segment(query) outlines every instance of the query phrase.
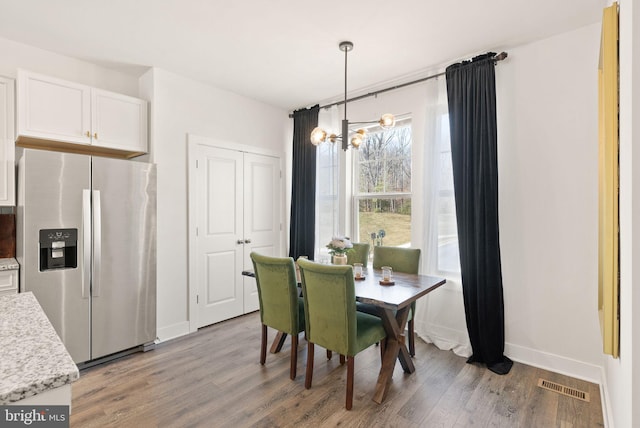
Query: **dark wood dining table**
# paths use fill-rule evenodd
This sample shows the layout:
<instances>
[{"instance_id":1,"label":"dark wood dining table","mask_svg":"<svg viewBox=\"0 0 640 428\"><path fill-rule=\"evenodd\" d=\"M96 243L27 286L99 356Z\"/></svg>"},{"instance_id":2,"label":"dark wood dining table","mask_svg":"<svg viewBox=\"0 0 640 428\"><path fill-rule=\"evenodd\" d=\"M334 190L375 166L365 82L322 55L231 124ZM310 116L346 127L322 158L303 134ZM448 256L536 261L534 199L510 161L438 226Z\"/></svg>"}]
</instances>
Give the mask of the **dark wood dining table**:
<instances>
[{"instance_id":1,"label":"dark wood dining table","mask_svg":"<svg viewBox=\"0 0 640 428\"><path fill-rule=\"evenodd\" d=\"M411 358L405 342L405 328L407 323L411 305L415 301L441 286L447 281L443 278L425 275L394 272L392 279L395 285L381 285L382 272L370 267L364 271L365 279L355 281L355 292L357 301L376 306L383 323L387 336L381 367L376 385L373 401L379 404L385 399L395 366L397 360L399 361L405 373L415 373L415 367ZM271 348L272 353L278 352L285 340L287 334L279 333L276 337ZM253 271L243 271L244 275L253 276Z\"/></svg>"}]
</instances>

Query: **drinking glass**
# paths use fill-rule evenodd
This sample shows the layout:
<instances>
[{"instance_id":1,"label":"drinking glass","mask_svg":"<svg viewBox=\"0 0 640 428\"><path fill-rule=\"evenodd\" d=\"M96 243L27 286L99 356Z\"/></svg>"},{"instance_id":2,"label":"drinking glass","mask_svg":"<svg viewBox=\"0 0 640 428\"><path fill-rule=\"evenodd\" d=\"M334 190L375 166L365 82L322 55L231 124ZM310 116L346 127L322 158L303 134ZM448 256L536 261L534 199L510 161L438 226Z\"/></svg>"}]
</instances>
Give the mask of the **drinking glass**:
<instances>
[{"instance_id":1,"label":"drinking glass","mask_svg":"<svg viewBox=\"0 0 640 428\"><path fill-rule=\"evenodd\" d=\"M353 269L355 278L361 278L363 274L363 264L361 263L354 263L353 265Z\"/></svg>"},{"instance_id":2,"label":"drinking glass","mask_svg":"<svg viewBox=\"0 0 640 428\"><path fill-rule=\"evenodd\" d=\"M388 282L392 280L392 267L388 266L382 266L382 280L386 282Z\"/></svg>"}]
</instances>

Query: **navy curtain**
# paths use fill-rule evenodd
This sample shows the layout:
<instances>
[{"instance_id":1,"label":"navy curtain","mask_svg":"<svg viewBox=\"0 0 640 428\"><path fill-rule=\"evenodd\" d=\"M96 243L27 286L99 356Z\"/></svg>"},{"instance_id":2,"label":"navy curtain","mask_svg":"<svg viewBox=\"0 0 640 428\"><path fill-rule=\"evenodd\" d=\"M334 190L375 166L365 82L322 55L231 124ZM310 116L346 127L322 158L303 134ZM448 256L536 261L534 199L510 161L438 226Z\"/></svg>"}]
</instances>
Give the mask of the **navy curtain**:
<instances>
[{"instance_id":1,"label":"navy curtain","mask_svg":"<svg viewBox=\"0 0 640 428\"><path fill-rule=\"evenodd\" d=\"M500 374L508 373L513 363L504 354L504 313L498 219L498 181L495 76L495 53L488 53L464 62L447 66L446 73L455 197L463 292L467 326L473 353L468 362L485 363L490 370Z\"/></svg>"},{"instance_id":2,"label":"navy curtain","mask_svg":"<svg viewBox=\"0 0 640 428\"><path fill-rule=\"evenodd\" d=\"M307 256L313 260L315 249L315 202L316 180L316 148L310 141L310 133L318 124L319 105L311 108L294 111L293 118L293 148L292 185L289 256L296 259L300 256Z\"/></svg>"}]
</instances>

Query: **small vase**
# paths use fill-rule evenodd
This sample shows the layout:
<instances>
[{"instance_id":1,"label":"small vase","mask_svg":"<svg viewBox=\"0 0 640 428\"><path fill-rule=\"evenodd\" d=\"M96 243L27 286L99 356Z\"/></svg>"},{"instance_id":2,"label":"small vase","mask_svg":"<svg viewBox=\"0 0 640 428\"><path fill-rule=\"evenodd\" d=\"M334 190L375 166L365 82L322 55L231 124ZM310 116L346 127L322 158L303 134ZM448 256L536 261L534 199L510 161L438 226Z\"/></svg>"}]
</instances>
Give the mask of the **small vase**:
<instances>
[{"instance_id":1,"label":"small vase","mask_svg":"<svg viewBox=\"0 0 640 428\"><path fill-rule=\"evenodd\" d=\"M343 254L336 254L338 255L333 255L332 259L332 263L336 265L346 265L347 263L347 256Z\"/></svg>"}]
</instances>

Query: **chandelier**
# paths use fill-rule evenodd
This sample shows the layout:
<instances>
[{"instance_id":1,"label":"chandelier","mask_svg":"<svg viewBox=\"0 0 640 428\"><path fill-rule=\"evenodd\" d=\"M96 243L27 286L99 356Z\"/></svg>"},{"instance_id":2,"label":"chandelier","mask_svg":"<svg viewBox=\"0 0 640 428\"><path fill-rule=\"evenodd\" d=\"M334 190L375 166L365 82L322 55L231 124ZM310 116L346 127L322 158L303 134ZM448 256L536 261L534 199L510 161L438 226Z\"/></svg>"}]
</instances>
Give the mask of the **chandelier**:
<instances>
[{"instance_id":1,"label":"chandelier","mask_svg":"<svg viewBox=\"0 0 640 428\"><path fill-rule=\"evenodd\" d=\"M342 142L342 149L346 151L351 146L357 149L362 143L366 137L366 133L365 129L358 129L352 133L350 130L350 124L347 118L347 53L353 49L353 43L349 41L344 41L339 43L339 49L344 52L344 70L345 75L344 88L344 118L341 123L342 131L341 135L329 134L324 129L317 127L313 129L310 136L310 140L312 144L317 145L328 140L333 143L339 140ZM386 129L392 128L395 124L395 119L394 115L386 113L378 121L354 122L351 125L373 124L378 123L381 128Z\"/></svg>"}]
</instances>

